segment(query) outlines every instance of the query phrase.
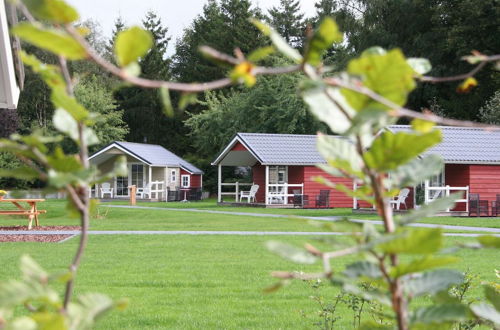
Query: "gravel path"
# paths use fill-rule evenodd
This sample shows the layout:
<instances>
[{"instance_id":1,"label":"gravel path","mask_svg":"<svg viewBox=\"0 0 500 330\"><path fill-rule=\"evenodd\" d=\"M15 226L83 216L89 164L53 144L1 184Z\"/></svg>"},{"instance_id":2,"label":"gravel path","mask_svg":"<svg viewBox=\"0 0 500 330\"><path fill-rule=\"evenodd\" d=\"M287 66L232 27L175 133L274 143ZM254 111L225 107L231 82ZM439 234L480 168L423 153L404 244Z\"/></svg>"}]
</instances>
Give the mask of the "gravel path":
<instances>
[{"instance_id":1,"label":"gravel path","mask_svg":"<svg viewBox=\"0 0 500 330\"><path fill-rule=\"evenodd\" d=\"M88 231L89 235L219 235L242 236L341 236L350 235L350 233L336 232L294 232L272 231ZM35 230L25 231L0 231L0 235L71 235L80 235L79 231L70 230L56 231L39 231ZM445 236L472 237L476 237L484 234L470 233L444 233ZM500 234L493 234L496 236L500 236Z\"/></svg>"},{"instance_id":2,"label":"gravel path","mask_svg":"<svg viewBox=\"0 0 500 330\"><path fill-rule=\"evenodd\" d=\"M320 221L338 221L344 219L344 217L334 216L323 216L319 217L307 216L285 215L281 214L251 213L241 212L206 210L193 208L173 208L151 207L141 206L119 205L103 205L103 206L115 208L142 209L149 209L169 211L173 211L190 212L201 213L218 214L235 215L255 217L289 218L297 218ZM491 233L500 233L500 228L464 226L458 225L445 225L421 223L415 223L408 225L413 227L434 228L439 228L451 230L464 231L484 232ZM361 223L369 223L382 225L383 221L373 220L351 219L351 221Z\"/></svg>"}]
</instances>

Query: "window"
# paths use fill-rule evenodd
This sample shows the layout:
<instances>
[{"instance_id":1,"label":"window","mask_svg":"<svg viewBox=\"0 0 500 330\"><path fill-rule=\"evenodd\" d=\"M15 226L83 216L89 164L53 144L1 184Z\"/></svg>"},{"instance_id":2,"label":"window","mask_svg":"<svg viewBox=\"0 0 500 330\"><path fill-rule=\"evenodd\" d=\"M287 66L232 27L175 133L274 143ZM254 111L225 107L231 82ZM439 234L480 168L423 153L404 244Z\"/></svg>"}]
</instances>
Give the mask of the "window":
<instances>
[{"instance_id":1,"label":"window","mask_svg":"<svg viewBox=\"0 0 500 330\"><path fill-rule=\"evenodd\" d=\"M183 188L187 188L190 187L190 175L182 175L181 178L181 185Z\"/></svg>"},{"instance_id":2,"label":"window","mask_svg":"<svg viewBox=\"0 0 500 330\"><path fill-rule=\"evenodd\" d=\"M170 178L170 182L175 184L176 182L176 170L174 169L175 170L171 170Z\"/></svg>"},{"instance_id":3,"label":"window","mask_svg":"<svg viewBox=\"0 0 500 330\"><path fill-rule=\"evenodd\" d=\"M144 166L141 164L132 164L131 167L131 185L135 185L138 189L143 187L144 177Z\"/></svg>"},{"instance_id":4,"label":"window","mask_svg":"<svg viewBox=\"0 0 500 330\"><path fill-rule=\"evenodd\" d=\"M288 181L287 172L287 166L269 166L269 183L272 184L282 184Z\"/></svg>"}]
</instances>

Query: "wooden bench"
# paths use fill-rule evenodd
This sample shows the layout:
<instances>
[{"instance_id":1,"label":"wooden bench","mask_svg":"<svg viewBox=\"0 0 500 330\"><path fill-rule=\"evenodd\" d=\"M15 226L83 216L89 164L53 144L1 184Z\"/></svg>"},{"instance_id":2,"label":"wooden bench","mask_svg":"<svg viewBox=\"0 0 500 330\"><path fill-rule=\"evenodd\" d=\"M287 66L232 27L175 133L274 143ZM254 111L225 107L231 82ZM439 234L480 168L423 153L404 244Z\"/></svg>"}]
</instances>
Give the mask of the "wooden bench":
<instances>
[{"instance_id":1,"label":"wooden bench","mask_svg":"<svg viewBox=\"0 0 500 330\"><path fill-rule=\"evenodd\" d=\"M46 210L37 210L37 203L45 201L44 199L0 199L0 202L9 202L16 206L18 210L0 210L0 215L15 215L28 217L28 229L31 229L32 227L33 220L35 220L35 226L39 226L39 221L38 216L47 212ZM28 204L28 208L24 208L20 203L24 203L23 202Z\"/></svg>"}]
</instances>

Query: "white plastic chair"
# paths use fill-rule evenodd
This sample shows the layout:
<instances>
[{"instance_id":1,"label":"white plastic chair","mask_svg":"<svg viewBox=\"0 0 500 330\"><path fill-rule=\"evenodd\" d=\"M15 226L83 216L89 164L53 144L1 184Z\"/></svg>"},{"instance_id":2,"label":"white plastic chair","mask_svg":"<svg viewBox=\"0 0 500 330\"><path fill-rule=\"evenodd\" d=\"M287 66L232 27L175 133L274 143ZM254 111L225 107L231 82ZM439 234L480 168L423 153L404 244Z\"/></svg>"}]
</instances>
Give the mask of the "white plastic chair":
<instances>
[{"instance_id":1,"label":"white plastic chair","mask_svg":"<svg viewBox=\"0 0 500 330\"><path fill-rule=\"evenodd\" d=\"M113 194L114 188L111 188L111 185L108 183L106 182L101 184L100 193L101 191L101 198L105 198L104 197L105 194L109 194L111 199L114 195Z\"/></svg>"},{"instance_id":2,"label":"white plastic chair","mask_svg":"<svg viewBox=\"0 0 500 330\"><path fill-rule=\"evenodd\" d=\"M391 206L396 205L396 209L399 210L402 203L405 207L406 210L407 208L405 201L409 194L410 190L408 188L404 188L402 189L401 189L398 195L395 199L390 201L390 204Z\"/></svg>"},{"instance_id":3,"label":"white plastic chair","mask_svg":"<svg viewBox=\"0 0 500 330\"><path fill-rule=\"evenodd\" d=\"M148 182L145 187L141 188L137 188L136 193L136 195L140 197L142 200L147 194L148 198L151 198L151 192L150 185Z\"/></svg>"},{"instance_id":4,"label":"white plastic chair","mask_svg":"<svg viewBox=\"0 0 500 330\"><path fill-rule=\"evenodd\" d=\"M247 201L249 204L252 199L255 203L255 195L259 188L259 185L252 185L250 189L250 191L241 191L240 194L240 203L243 198L247 198Z\"/></svg>"}]
</instances>

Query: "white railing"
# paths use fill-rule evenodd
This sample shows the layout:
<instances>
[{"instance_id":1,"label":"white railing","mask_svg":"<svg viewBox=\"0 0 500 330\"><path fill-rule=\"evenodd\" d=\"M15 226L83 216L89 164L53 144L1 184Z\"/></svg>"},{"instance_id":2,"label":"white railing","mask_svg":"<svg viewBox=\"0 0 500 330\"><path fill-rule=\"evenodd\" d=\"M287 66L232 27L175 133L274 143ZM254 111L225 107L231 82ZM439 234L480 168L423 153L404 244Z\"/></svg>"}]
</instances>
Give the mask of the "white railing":
<instances>
[{"instance_id":1,"label":"white railing","mask_svg":"<svg viewBox=\"0 0 500 330\"><path fill-rule=\"evenodd\" d=\"M244 183L237 182L233 183L221 183L220 185L223 187L234 187L234 191L228 191L222 192L221 190L220 195L223 196L234 196L236 202L239 202L239 198L240 192L241 191L240 187L250 187L254 184L252 183Z\"/></svg>"},{"instance_id":2,"label":"white railing","mask_svg":"<svg viewBox=\"0 0 500 330\"><path fill-rule=\"evenodd\" d=\"M150 188L150 199L155 198L159 200L160 198L160 194L164 197L166 197L166 189L164 181L151 181L149 186ZM153 197L153 193L154 195L156 197Z\"/></svg>"},{"instance_id":3,"label":"white railing","mask_svg":"<svg viewBox=\"0 0 500 330\"><path fill-rule=\"evenodd\" d=\"M301 194L303 194L303 187L304 187L303 183L299 184L293 184L285 183L281 184L268 184L267 204L288 204L288 198L295 195L288 192L289 188L300 188Z\"/></svg>"},{"instance_id":4,"label":"white railing","mask_svg":"<svg viewBox=\"0 0 500 330\"><path fill-rule=\"evenodd\" d=\"M434 187L428 186L427 182L426 182L424 194L425 198L424 200L426 204L430 203L436 199L441 197L445 197L450 196L451 192L465 191L465 198L455 200L455 203L465 203L466 212L470 211L469 210L469 186L463 187L452 187L448 185L441 187ZM445 212L450 212L449 207Z\"/></svg>"}]
</instances>

